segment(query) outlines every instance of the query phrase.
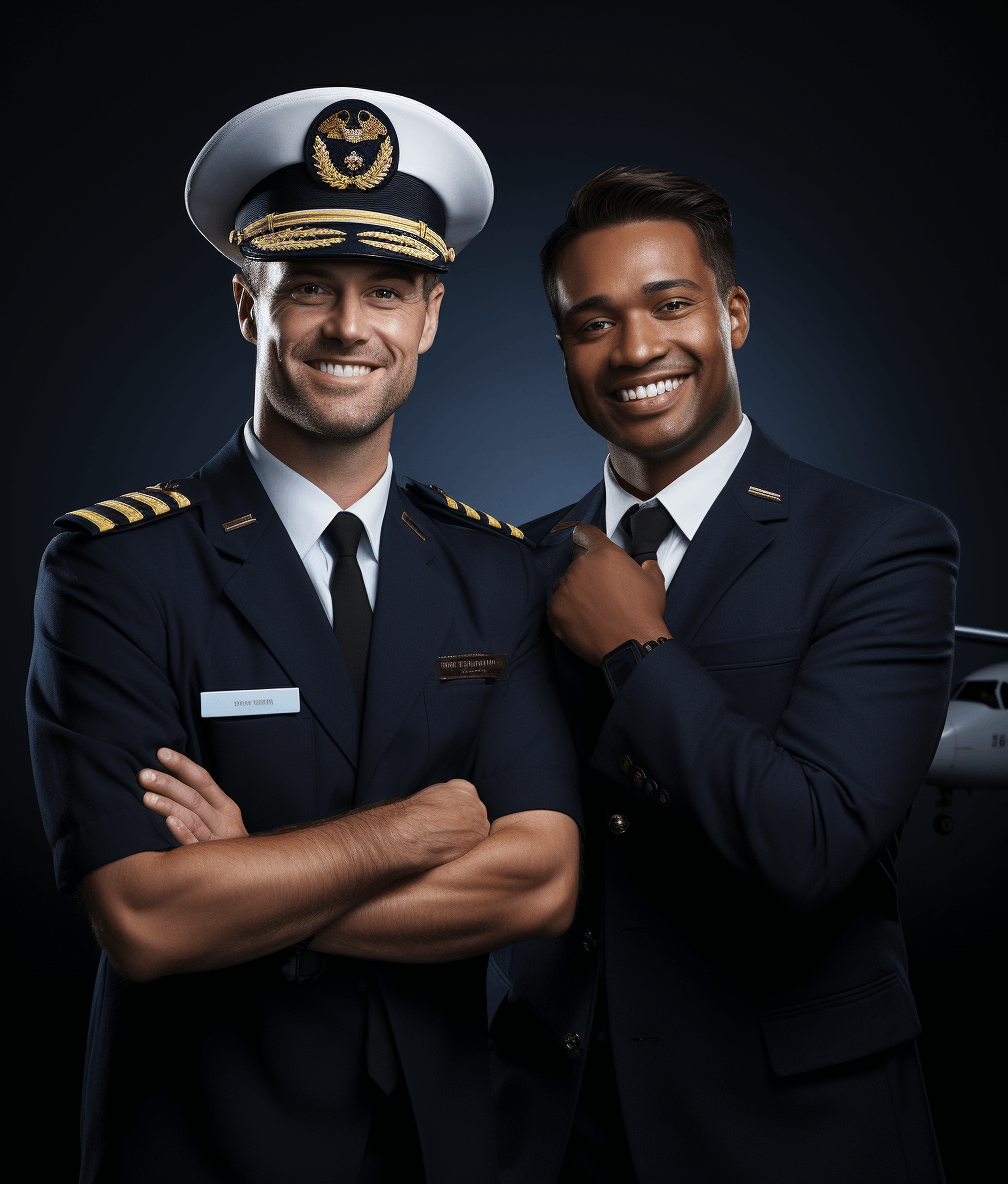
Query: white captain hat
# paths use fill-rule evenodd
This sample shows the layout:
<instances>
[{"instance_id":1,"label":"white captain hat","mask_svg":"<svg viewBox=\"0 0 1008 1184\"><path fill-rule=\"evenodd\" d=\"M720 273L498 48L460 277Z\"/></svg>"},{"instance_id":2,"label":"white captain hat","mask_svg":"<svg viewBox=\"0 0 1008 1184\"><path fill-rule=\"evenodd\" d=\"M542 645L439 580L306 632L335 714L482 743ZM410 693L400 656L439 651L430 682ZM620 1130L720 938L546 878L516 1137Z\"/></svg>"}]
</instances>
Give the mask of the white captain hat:
<instances>
[{"instance_id":1,"label":"white captain hat","mask_svg":"<svg viewBox=\"0 0 1008 1184\"><path fill-rule=\"evenodd\" d=\"M385 258L443 273L486 223L493 201L493 179L481 150L460 127L435 110L404 96L353 88L320 88L289 93L263 102L236 116L215 134L196 158L186 182L185 204L195 226L221 252L240 266L245 258L268 260L324 256Z\"/></svg>"}]
</instances>

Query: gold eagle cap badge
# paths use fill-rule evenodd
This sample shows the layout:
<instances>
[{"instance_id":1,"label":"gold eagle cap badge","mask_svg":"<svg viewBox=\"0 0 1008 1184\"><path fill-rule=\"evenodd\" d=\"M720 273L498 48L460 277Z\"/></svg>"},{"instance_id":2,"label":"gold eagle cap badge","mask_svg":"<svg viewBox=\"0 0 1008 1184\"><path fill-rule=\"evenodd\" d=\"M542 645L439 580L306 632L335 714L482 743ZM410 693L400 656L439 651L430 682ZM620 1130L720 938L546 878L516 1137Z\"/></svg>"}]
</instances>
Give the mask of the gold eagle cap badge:
<instances>
[{"instance_id":1,"label":"gold eagle cap badge","mask_svg":"<svg viewBox=\"0 0 1008 1184\"><path fill-rule=\"evenodd\" d=\"M396 173L399 157L399 146L395 128L387 115L372 104L346 99L327 106L316 118L307 132L305 146L305 162L310 175L321 185L329 189L344 190L355 188L362 191L378 189L389 182Z\"/></svg>"}]
</instances>

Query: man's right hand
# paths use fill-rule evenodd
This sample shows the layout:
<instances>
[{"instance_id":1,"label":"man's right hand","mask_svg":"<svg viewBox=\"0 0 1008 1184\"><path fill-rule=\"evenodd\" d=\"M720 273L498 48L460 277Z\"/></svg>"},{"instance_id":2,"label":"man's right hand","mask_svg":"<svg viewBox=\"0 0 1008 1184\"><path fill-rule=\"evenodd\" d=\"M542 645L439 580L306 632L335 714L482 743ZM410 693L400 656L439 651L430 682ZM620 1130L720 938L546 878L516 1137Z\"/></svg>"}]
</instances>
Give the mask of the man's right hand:
<instances>
[{"instance_id":1,"label":"man's right hand","mask_svg":"<svg viewBox=\"0 0 1008 1184\"><path fill-rule=\"evenodd\" d=\"M148 809L165 817L172 834L182 845L247 835L238 805L215 783L206 770L180 753L164 747L158 751L159 760L171 774L147 768L141 771L137 779L147 790L143 800ZM402 801L419 850L419 869L428 869L451 861L465 854L489 835L489 823L485 807L472 783L461 779L431 785Z\"/></svg>"},{"instance_id":2,"label":"man's right hand","mask_svg":"<svg viewBox=\"0 0 1008 1184\"><path fill-rule=\"evenodd\" d=\"M486 809L473 784L460 778L434 784L405 799L404 803L417 822L424 846L429 855L431 867L447 863L465 854L489 835L489 824Z\"/></svg>"}]
</instances>

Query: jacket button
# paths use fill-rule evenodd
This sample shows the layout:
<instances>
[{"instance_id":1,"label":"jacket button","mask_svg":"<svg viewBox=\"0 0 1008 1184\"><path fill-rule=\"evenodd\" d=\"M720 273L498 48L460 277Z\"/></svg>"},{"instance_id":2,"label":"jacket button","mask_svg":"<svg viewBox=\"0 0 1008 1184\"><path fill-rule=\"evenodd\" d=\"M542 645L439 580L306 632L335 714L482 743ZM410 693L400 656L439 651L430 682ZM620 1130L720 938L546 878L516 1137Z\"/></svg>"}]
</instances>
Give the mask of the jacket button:
<instances>
[{"instance_id":1,"label":"jacket button","mask_svg":"<svg viewBox=\"0 0 1008 1184\"><path fill-rule=\"evenodd\" d=\"M568 1033L564 1039L564 1043L567 1049L571 1052L578 1052L581 1047L581 1039L578 1033Z\"/></svg>"},{"instance_id":2,"label":"jacket button","mask_svg":"<svg viewBox=\"0 0 1008 1184\"><path fill-rule=\"evenodd\" d=\"M643 770L639 768L635 768L633 774L633 784L638 788L642 788L646 780L646 776Z\"/></svg>"},{"instance_id":3,"label":"jacket button","mask_svg":"<svg viewBox=\"0 0 1008 1184\"><path fill-rule=\"evenodd\" d=\"M625 775L629 775L633 767L633 763L630 757L625 754L620 760L619 765L621 772Z\"/></svg>"},{"instance_id":4,"label":"jacket button","mask_svg":"<svg viewBox=\"0 0 1008 1184\"><path fill-rule=\"evenodd\" d=\"M652 779L648 778L645 783L645 794L650 798L654 796L657 789L656 783Z\"/></svg>"},{"instance_id":5,"label":"jacket button","mask_svg":"<svg viewBox=\"0 0 1008 1184\"><path fill-rule=\"evenodd\" d=\"M628 820L622 815L617 813L611 816L608 823L610 831L615 835L623 835L628 829Z\"/></svg>"},{"instance_id":6,"label":"jacket button","mask_svg":"<svg viewBox=\"0 0 1008 1184\"><path fill-rule=\"evenodd\" d=\"M583 945L585 950L590 953L596 949L596 939L591 931L587 931L583 937Z\"/></svg>"},{"instance_id":7,"label":"jacket button","mask_svg":"<svg viewBox=\"0 0 1008 1184\"><path fill-rule=\"evenodd\" d=\"M656 797L658 801L662 806L667 807L669 804L669 798L667 792L664 790L656 790Z\"/></svg>"}]
</instances>

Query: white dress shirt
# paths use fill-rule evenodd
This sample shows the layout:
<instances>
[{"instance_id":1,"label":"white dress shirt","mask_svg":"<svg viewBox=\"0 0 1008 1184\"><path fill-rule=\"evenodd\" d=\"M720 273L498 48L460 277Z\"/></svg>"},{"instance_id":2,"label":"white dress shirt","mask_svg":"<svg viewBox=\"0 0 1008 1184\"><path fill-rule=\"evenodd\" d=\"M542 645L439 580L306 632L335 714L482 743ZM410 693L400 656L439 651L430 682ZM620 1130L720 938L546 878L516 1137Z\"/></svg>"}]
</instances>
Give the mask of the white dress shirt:
<instances>
[{"instance_id":1,"label":"white dress shirt","mask_svg":"<svg viewBox=\"0 0 1008 1184\"><path fill-rule=\"evenodd\" d=\"M723 489L742 456L750 440L752 428L748 417L743 414L741 424L727 441L714 452L664 488L652 499L643 503L622 488L614 476L608 455L604 465L606 535L623 549L628 550L630 537L620 524L627 511L638 504L648 508L659 502L664 505L676 522L657 549L657 561L664 576L667 590L689 544L710 508Z\"/></svg>"},{"instance_id":2,"label":"white dress shirt","mask_svg":"<svg viewBox=\"0 0 1008 1184\"><path fill-rule=\"evenodd\" d=\"M337 556L329 541L321 536L335 515L343 509L318 487L271 454L254 435L251 418L245 425L244 440L251 464L285 527L306 569L331 625L332 621L332 604L329 581ZM381 533L392 477L393 463L390 453L384 475L364 496L346 509L358 517L364 526L357 552L357 557L372 610L376 601Z\"/></svg>"}]
</instances>

